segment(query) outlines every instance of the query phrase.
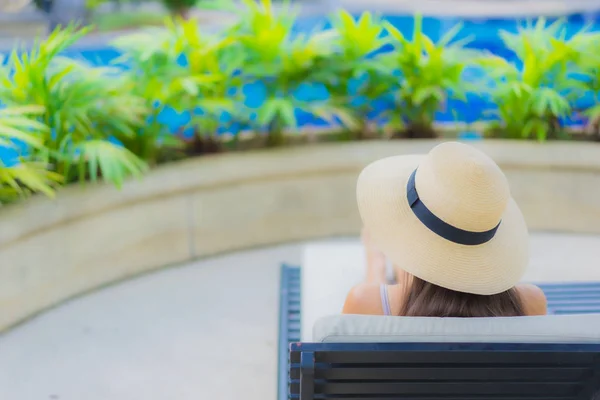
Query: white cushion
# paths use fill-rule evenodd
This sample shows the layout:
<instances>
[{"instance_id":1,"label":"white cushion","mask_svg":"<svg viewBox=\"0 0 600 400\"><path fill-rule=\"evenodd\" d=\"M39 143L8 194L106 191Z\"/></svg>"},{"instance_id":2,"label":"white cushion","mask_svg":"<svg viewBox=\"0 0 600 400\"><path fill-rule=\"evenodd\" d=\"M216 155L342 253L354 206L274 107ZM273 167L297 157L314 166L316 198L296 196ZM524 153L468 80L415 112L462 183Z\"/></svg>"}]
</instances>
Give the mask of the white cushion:
<instances>
[{"instance_id":1,"label":"white cushion","mask_svg":"<svg viewBox=\"0 0 600 400\"><path fill-rule=\"evenodd\" d=\"M342 343L364 343L369 342L380 343L415 342L478 342L501 343L600 343L600 314L589 314L585 315L556 315L529 317L491 318L436 318L414 317L341 315L322 318L314 325L313 336L315 342Z\"/></svg>"}]
</instances>

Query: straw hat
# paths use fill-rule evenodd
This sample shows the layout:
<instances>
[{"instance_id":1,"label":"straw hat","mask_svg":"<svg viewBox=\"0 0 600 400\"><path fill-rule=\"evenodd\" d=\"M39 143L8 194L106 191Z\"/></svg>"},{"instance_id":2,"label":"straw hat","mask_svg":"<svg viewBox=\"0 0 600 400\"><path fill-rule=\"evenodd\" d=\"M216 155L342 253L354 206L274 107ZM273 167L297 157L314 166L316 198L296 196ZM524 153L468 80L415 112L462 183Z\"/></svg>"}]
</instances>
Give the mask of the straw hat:
<instances>
[{"instance_id":1,"label":"straw hat","mask_svg":"<svg viewBox=\"0 0 600 400\"><path fill-rule=\"evenodd\" d=\"M501 170L487 155L468 145L451 142L438 145L426 155L396 156L376 161L365 168L358 179L357 197L360 214L374 244L398 267L419 278L442 287L457 291L482 295L496 294L512 288L522 277L528 263L529 236L524 219L516 203L511 197L507 180Z\"/></svg>"}]
</instances>

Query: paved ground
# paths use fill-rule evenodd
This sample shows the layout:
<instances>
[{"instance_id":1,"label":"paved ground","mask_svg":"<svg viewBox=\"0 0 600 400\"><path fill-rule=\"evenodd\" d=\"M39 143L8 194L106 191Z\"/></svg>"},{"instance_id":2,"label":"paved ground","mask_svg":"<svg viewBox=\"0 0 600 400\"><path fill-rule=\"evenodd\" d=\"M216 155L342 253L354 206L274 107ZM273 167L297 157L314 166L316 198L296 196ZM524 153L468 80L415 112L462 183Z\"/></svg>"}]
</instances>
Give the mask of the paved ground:
<instances>
[{"instance_id":1,"label":"paved ground","mask_svg":"<svg viewBox=\"0 0 600 400\"><path fill-rule=\"evenodd\" d=\"M600 10L600 4L595 0L459 0L338 0L343 7L352 10L362 10L366 9L378 12L389 13L412 13L418 11L426 15L441 16L474 17L531 17L543 15L548 16L561 16L569 14L591 12Z\"/></svg>"},{"instance_id":2,"label":"paved ground","mask_svg":"<svg viewBox=\"0 0 600 400\"><path fill-rule=\"evenodd\" d=\"M0 51L6 51L11 49L16 45L30 46L38 36L47 34L48 28L48 19L46 15L31 6L19 13L0 13ZM208 31L220 29L236 20L235 14L226 11L208 10L195 10L192 16L197 19L199 24ZM92 48L104 47L116 38L135 31L129 30L110 32L93 32L78 41L72 48ZM137 7L124 7L123 10L130 12L139 11L147 13L165 14L159 2ZM111 9L103 10L103 14L111 14Z\"/></svg>"},{"instance_id":3,"label":"paved ground","mask_svg":"<svg viewBox=\"0 0 600 400\"><path fill-rule=\"evenodd\" d=\"M560 16L576 13L593 13L600 10L600 5L597 0L406 0L295 0L302 14L322 15L328 14L339 8L344 8L354 13L358 13L366 10L387 14L409 14L420 12L426 15L441 16L472 17L470 18L489 17L497 18L506 17ZM25 44L31 43L32 38L45 32L47 24L47 17L32 6L28 6L16 13L0 13L0 50L10 49L15 45L17 37ZM208 29L218 29L232 21L232 13L210 10L196 10L193 15ZM104 45L120 33L95 33L80 41L79 47L96 47ZM160 5L156 3L145 3L139 8L146 11L160 9ZM108 4L101 12L112 13L112 5Z\"/></svg>"},{"instance_id":4,"label":"paved ground","mask_svg":"<svg viewBox=\"0 0 600 400\"><path fill-rule=\"evenodd\" d=\"M295 245L260 251L242 253L196 263L190 266L163 271L112 287L74 301L37 318L0 337L0 400L214 400L241 399L273 400L275 396L278 271L280 261L299 263L302 246Z\"/></svg>"},{"instance_id":5,"label":"paved ground","mask_svg":"<svg viewBox=\"0 0 600 400\"><path fill-rule=\"evenodd\" d=\"M196 400L213 399L276 400L276 345L278 298L278 267L281 262L300 263L303 245L290 245L270 249L245 252L202 261L144 276L97 292L70 302L38 317L0 337L0 400ZM577 280L593 276L600 280L597 258L600 237L568 235L536 234L533 238L532 273L528 277L535 280Z\"/></svg>"}]
</instances>

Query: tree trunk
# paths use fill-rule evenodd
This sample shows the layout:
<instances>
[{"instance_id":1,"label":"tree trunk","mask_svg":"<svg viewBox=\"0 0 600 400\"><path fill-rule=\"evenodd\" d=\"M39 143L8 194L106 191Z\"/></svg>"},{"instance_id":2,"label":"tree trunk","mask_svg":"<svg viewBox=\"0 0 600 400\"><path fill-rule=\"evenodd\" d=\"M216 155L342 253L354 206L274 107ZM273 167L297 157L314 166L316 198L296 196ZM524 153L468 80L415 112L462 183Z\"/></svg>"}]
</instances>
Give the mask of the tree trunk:
<instances>
[{"instance_id":1,"label":"tree trunk","mask_svg":"<svg viewBox=\"0 0 600 400\"><path fill-rule=\"evenodd\" d=\"M175 15L183 20L189 20L190 18L191 7L181 7L174 11L174 13Z\"/></svg>"}]
</instances>

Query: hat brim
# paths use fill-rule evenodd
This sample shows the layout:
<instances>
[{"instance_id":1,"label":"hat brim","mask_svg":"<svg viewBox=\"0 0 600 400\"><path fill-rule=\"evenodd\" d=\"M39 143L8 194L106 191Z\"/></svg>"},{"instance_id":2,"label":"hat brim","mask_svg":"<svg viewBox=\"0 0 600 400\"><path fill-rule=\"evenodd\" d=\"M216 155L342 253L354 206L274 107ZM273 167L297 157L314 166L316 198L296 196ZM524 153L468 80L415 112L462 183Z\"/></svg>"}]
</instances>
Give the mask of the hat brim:
<instances>
[{"instance_id":1,"label":"hat brim","mask_svg":"<svg viewBox=\"0 0 600 400\"><path fill-rule=\"evenodd\" d=\"M512 197L508 202L499 227L494 237L486 243L474 246L457 244L441 237L424 226L414 214L408 203L406 189L409 177L425 156L395 156L376 161L364 169L358 180L357 189L357 200L362 220L370 235L375 246L385 254L394 265L419 278L442 287L457 291L482 295L491 295L503 292L515 286L525 273L529 257L529 234L522 214Z\"/></svg>"}]
</instances>

